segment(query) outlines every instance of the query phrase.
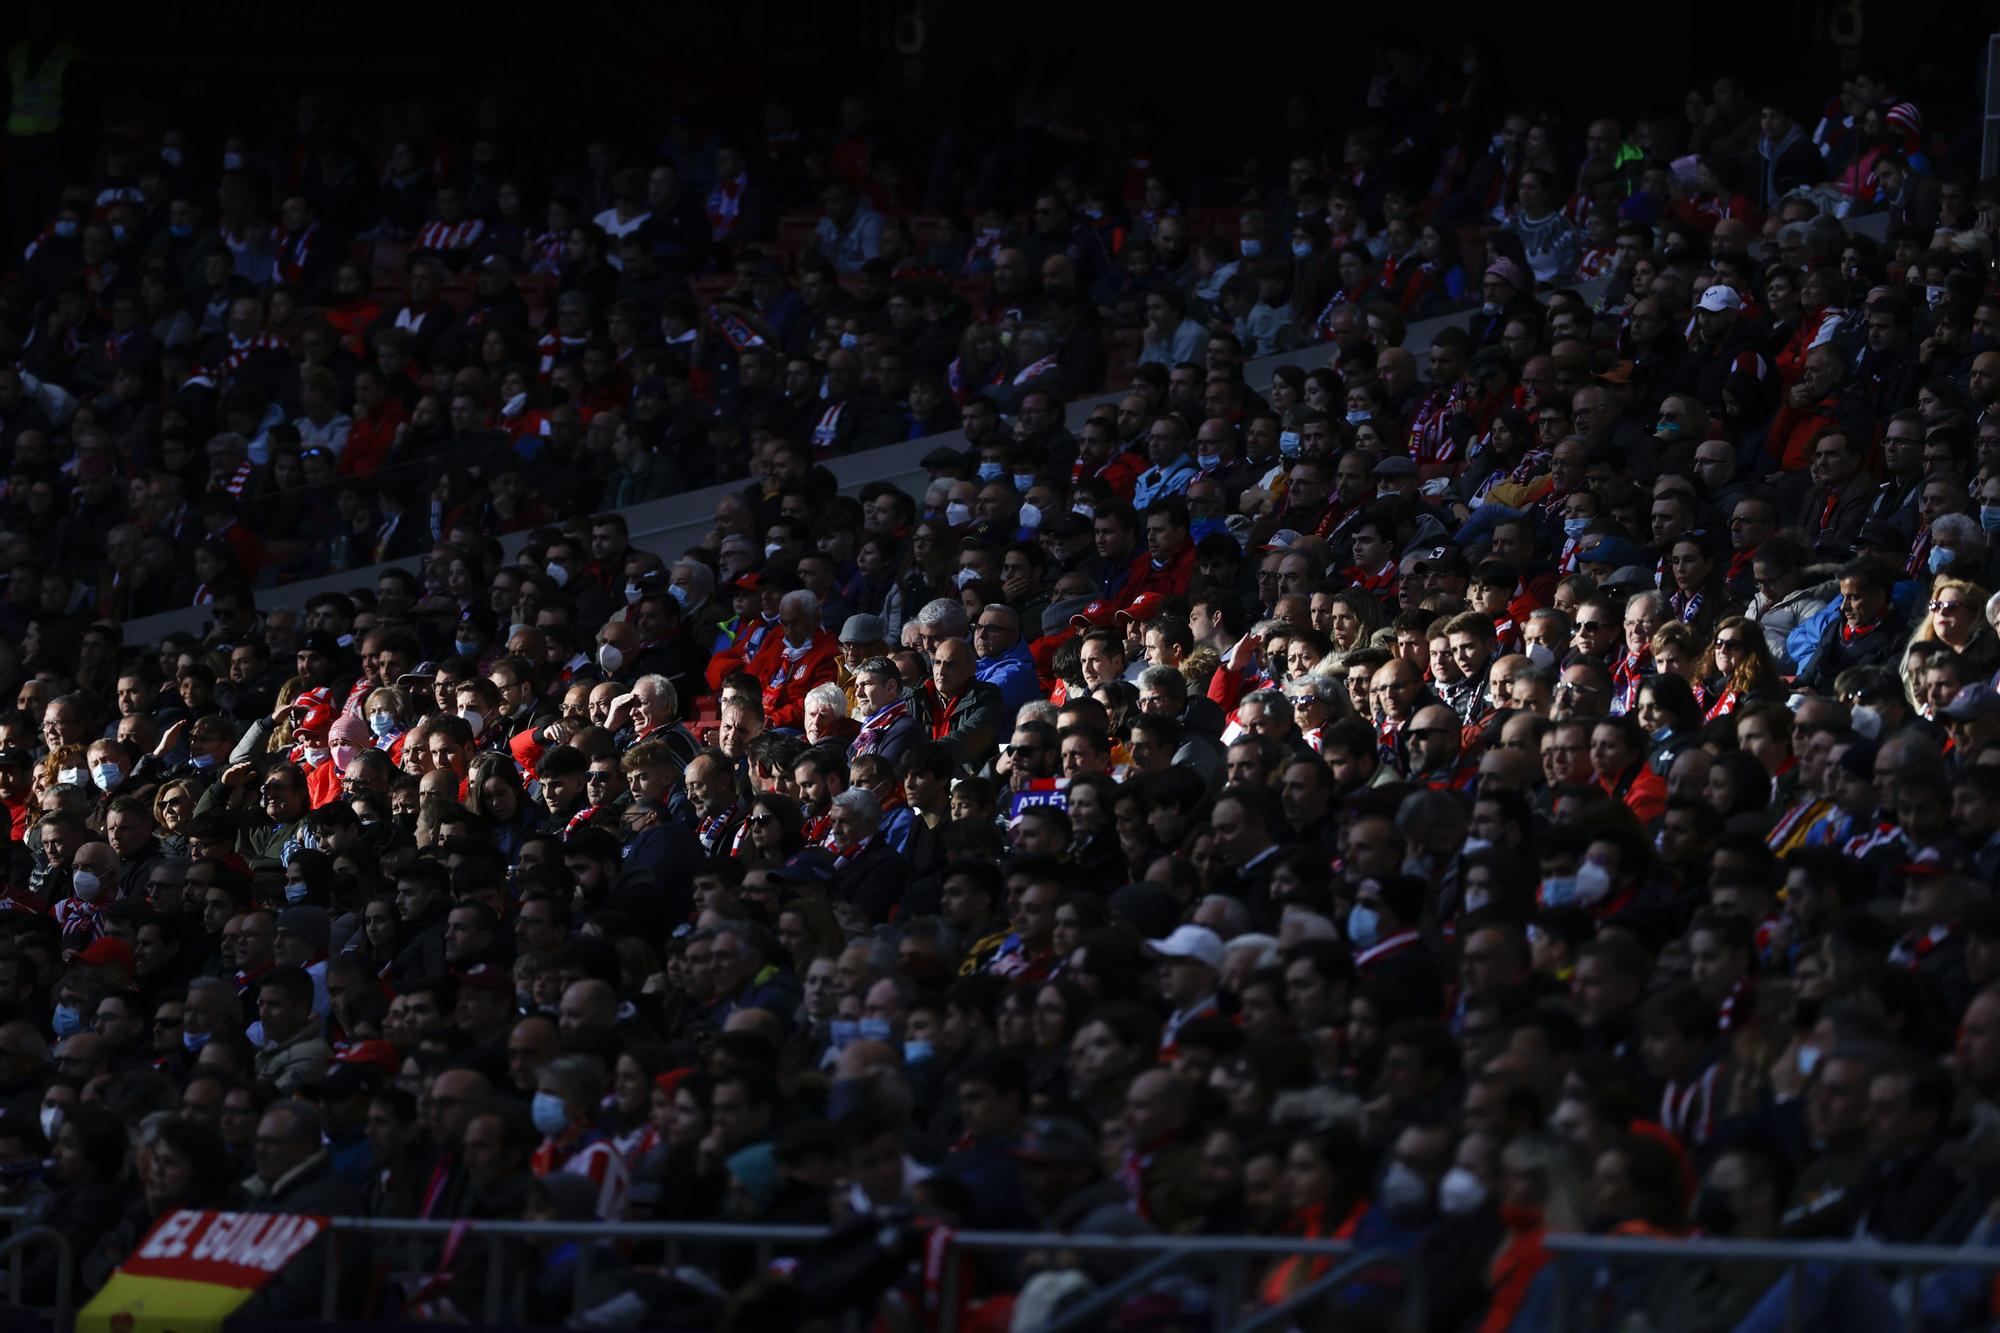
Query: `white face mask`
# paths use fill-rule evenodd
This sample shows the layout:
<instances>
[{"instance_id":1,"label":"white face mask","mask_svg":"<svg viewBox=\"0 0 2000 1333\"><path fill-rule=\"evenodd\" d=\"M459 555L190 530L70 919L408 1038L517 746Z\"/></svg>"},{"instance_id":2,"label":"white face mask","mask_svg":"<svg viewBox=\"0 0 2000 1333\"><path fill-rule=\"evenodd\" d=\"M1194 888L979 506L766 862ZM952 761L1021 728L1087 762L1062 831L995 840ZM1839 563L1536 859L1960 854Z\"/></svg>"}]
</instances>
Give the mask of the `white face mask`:
<instances>
[{"instance_id":1,"label":"white face mask","mask_svg":"<svg viewBox=\"0 0 2000 1333\"><path fill-rule=\"evenodd\" d=\"M458 715L467 723L475 739L482 733L485 720L484 716L478 709L465 709Z\"/></svg>"},{"instance_id":2,"label":"white face mask","mask_svg":"<svg viewBox=\"0 0 2000 1333\"><path fill-rule=\"evenodd\" d=\"M605 671L615 674L624 664L624 657L621 649L614 644L604 643L599 646L597 654L598 665Z\"/></svg>"},{"instance_id":3,"label":"white face mask","mask_svg":"<svg viewBox=\"0 0 2000 1333\"><path fill-rule=\"evenodd\" d=\"M639 585L628 583L625 587L624 592L627 604L634 605L639 601L643 591Z\"/></svg>"},{"instance_id":4,"label":"white face mask","mask_svg":"<svg viewBox=\"0 0 2000 1333\"><path fill-rule=\"evenodd\" d=\"M566 568L552 561L545 566L545 574L559 587L566 586L570 576Z\"/></svg>"},{"instance_id":5,"label":"white face mask","mask_svg":"<svg viewBox=\"0 0 2000 1333\"><path fill-rule=\"evenodd\" d=\"M764 547L764 552L766 559L775 558L783 549L782 543L767 542Z\"/></svg>"},{"instance_id":6,"label":"white face mask","mask_svg":"<svg viewBox=\"0 0 2000 1333\"><path fill-rule=\"evenodd\" d=\"M946 512L946 522L953 528L964 526L971 521L971 511L969 505L962 502L952 502L947 505Z\"/></svg>"},{"instance_id":7,"label":"white face mask","mask_svg":"<svg viewBox=\"0 0 2000 1333\"><path fill-rule=\"evenodd\" d=\"M76 896L87 902L95 901L103 891L103 881L96 873L86 869L80 869L73 872L72 879L72 889Z\"/></svg>"},{"instance_id":8,"label":"white face mask","mask_svg":"<svg viewBox=\"0 0 2000 1333\"><path fill-rule=\"evenodd\" d=\"M1540 667L1553 667L1556 661L1555 653L1546 643L1537 642L1526 646L1525 654L1536 665Z\"/></svg>"},{"instance_id":9,"label":"white face mask","mask_svg":"<svg viewBox=\"0 0 2000 1333\"><path fill-rule=\"evenodd\" d=\"M1463 1216L1476 1210L1486 1202L1487 1192L1484 1183L1469 1170L1461 1166L1453 1166L1442 1179L1439 1188L1439 1209L1445 1216Z\"/></svg>"},{"instance_id":10,"label":"white face mask","mask_svg":"<svg viewBox=\"0 0 2000 1333\"><path fill-rule=\"evenodd\" d=\"M1575 877L1577 897L1586 907L1600 902L1610 891L1611 879L1608 871L1596 862L1585 861L1579 867Z\"/></svg>"},{"instance_id":11,"label":"white face mask","mask_svg":"<svg viewBox=\"0 0 2000 1333\"><path fill-rule=\"evenodd\" d=\"M1020 526L1029 529L1038 529L1042 520L1041 510L1038 506L1025 502L1020 506L1019 515Z\"/></svg>"},{"instance_id":12,"label":"white face mask","mask_svg":"<svg viewBox=\"0 0 2000 1333\"><path fill-rule=\"evenodd\" d=\"M58 770L58 784L80 786L85 784L85 775L83 769L72 767Z\"/></svg>"},{"instance_id":13,"label":"white face mask","mask_svg":"<svg viewBox=\"0 0 2000 1333\"><path fill-rule=\"evenodd\" d=\"M1878 709L1870 705L1855 705L1851 711L1851 724L1854 731L1865 739L1873 740L1880 736L1883 720Z\"/></svg>"}]
</instances>

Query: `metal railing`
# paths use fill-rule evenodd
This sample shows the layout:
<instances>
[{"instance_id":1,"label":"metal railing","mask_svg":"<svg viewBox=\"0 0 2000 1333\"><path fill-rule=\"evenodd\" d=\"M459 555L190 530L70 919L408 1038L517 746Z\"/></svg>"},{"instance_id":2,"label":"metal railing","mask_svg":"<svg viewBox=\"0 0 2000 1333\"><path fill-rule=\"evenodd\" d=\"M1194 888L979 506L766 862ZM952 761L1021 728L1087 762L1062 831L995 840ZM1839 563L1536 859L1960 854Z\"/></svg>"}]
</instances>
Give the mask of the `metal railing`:
<instances>
[{"instance_id":1,"label":"metal railing","mask_svg":"<svg viewBox=\"0 0 2000 1333\"><path fill-rule=\"evenodd\" d=\"M22 1208L0 1209L0 1225L7 1227L7 1234L0 1241L0 1255L8 1264L8 1304L22 1309L22 1261L24 1253L35 1244L46 1243L53 1245L57 1253L55 1304L49 1310L50 1326L58 1333L68 1333L71 1325L76 1262L73 1249L66 1235L50 1227L25 1225L29 1210Z\"/></svg>"},{"instance_id":2,"label":"metal railing","mask_svg":"<svg viewBox=\"0 0 2000 1333\"><path fill-rule=\"evenodd\" d=\"M1553 1256L1555 1295L1551 1333L1579 1333L1573 1296L1579 1273L1597 1264L1615 1264L1627 1271L1705 1266L1780 1265L1784 1269L1760 1299L1765 1300L1782 1283L1787 1283L1783 1329L1793 1333L1823 1319L1807 1308L1804 1289L1806 1276L1859 1270L1896 1275L1883 1283L1885 1304L1897 1303L1889 1290L1897 1279L1910 1279L1901 1314L1904 1328L1912 1333L1924 1328L1923 1277L1956 1269L2000 1272L2000 1246L1891 1245L1865 1241L1762 1241L1680 1240L1552 1234L1543 1243Z\"/></svg>"}]
</instances>

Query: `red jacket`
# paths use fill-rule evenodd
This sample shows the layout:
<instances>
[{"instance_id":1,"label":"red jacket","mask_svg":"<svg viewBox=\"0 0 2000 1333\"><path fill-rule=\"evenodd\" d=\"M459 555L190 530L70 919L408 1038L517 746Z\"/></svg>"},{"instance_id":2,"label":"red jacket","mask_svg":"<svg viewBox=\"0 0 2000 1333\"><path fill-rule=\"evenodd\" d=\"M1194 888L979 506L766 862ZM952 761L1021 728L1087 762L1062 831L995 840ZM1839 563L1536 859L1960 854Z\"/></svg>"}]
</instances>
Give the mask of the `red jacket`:
<instances>
[{"instance_id":1,"label":"red jacket","mask_svg":"<svg viewBox=\"0 0 2000 1333\"><path fill-rule=\"evenodd\" d=\"M765 682L763 701L766 725L773 728L803 728L805 695L816 685L836 681L839 647L836 638L829 630L816 629L803 657L789 662L785 656L786 638L781 629L767 634L764 642L746 668L750 674Z\"/></svg>"},{"instance_id":2,"label":"red jacket","mask_svg":"<svg viewBox=\"0 0 2000 1333\"><path fill-rule=\"evenodd\" d=\"M1185 539L1179 550L1163 569L1156 569L1149 554L1142 551L1132 561L1123 585L1117 593L1117 605L1119 609L1129 606L1141 596L1150 592L1165 597L1185 597L1196 565L1195 543Z\"/></svg>"}]
</instances>

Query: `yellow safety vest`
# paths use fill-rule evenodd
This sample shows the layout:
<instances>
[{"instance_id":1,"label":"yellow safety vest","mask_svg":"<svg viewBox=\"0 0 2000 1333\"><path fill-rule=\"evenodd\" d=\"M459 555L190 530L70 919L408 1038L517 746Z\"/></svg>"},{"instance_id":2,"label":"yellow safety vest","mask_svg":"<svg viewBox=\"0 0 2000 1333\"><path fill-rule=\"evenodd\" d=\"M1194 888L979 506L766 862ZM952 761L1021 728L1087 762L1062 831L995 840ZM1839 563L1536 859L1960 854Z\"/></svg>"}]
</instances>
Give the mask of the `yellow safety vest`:
<instances>
[{"instance_id":1,"label":"yellow safety vest","mask_svg":"<svg viewBox=\"0 0 2000 1333\"><path fill-rule=\"evenodd\" d=\"M76 55L68 38L57 41L33 72L28 69L29 45L26 38L18 42L8 51L7 68L12 94L6 129L9 136L24 137L56 133L60 129L62 114L62 82L67 65Z\"/></svg>"}]
</instances>

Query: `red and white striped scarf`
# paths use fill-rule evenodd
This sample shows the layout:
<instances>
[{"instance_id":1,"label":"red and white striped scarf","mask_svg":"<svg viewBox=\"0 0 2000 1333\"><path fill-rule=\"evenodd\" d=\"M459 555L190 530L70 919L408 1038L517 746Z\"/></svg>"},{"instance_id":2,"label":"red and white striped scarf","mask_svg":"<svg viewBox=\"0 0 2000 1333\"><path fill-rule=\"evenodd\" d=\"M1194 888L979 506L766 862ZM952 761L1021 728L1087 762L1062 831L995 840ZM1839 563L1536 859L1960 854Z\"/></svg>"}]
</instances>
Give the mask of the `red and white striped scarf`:
<instances>
[{"instance_id":1,"label":"red and white striped scarf","mask_svg":"<svg viewBox=\"0 0 2000 1333\"><path fill-rule=\"evenodd\" d=\"M707 197L706 212L711 230L712 239L719 241L726 239L738 224L743 194L747 181L747 172L727 181L719 180Z\"/></svg>"},{"instance_id":2,"label":"red and white striped scarf","mask_svg":"<svg viewBox=\"0 0 2000 1333\"><path fill-rule=\"evenodd\" d=\"M476 244L484 229L483 219L471 218L456 223L434 220L426 224L419 232L417 238L417 248L436 251L450 251L469 250Z\"/></svg>"},{"instance_id":3,"label":"red and white striped scarf","mask_svg":"<svg viewBox=\"0 0 2000 1333\"><path fill-rule=\"evenodd\" d=\"M1713 1133L1717 1096L1717 1084L1720 1065L1711 1063L1699 1076L1684 1084L1677 1080L1669 1082L1663 1090L1659 1122L1686 1147L1695 1147L1707 1142Z\"/></svg>"},{"instance_id":4,"label":"red and white striped scarf","mask_svg":"<svg viewBox=\"0 0 2000 1333\"><path fill-rule=\"evenodd\" d=\"M289 235L281 229L274 229L276 252L273 262L273 275L276 281L294 285L301 279L320 225L315 221L295 235Z\"/></svg>"}]
</instances>

